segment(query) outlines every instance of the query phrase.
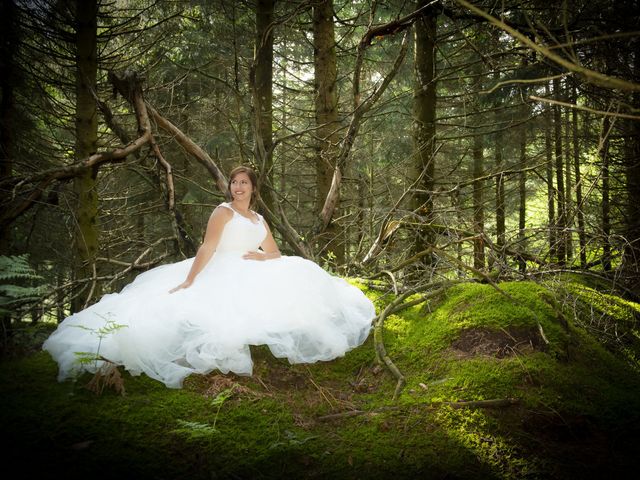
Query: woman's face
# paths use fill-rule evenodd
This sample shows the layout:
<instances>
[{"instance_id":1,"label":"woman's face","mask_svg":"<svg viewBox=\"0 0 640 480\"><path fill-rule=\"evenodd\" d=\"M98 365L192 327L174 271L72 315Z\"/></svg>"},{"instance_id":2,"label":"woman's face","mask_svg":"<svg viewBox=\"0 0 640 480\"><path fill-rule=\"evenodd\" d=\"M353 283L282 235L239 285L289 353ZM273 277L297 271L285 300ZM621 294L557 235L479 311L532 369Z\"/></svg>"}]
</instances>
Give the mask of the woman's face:
<instances>
[{"instance_id":1,"label":"woman's face","mask_svg":"<svg viewBox=\"0 0 640 480\"><path fill-rule=\"evenodd\" d=\"M234 176L230 183L230 190L233 200L250 200L253 192L254 188L248 175L244 172L240 172Z\"/></svg>"}]
</instances>

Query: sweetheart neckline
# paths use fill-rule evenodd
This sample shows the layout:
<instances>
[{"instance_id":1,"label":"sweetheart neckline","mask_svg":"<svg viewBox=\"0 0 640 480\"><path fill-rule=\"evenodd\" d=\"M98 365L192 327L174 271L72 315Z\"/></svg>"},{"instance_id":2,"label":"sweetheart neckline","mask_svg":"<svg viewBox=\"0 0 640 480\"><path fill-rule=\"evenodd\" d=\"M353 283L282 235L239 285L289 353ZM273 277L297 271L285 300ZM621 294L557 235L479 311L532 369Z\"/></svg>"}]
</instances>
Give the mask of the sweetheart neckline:
<instances>
[{"instance_id":1,"label":"sweetheart neckline","mask_svg":"<svg viewBox=\"0 0 640 480\"><path fill-rule=\"evenodd\" d=\"M253 221L252 219L247 217L239 212L232 206L231 206L230 202L226 202L222 205L225 205L234 212L234 217L237 213L237 215L247 220L253 224L258 225L262 224L261 217L258 213L251 211L252 212L256 215L257 219L257 221Z\"/></svg>"},{"instance_id":2,"label":"sweetheart neckline","mask_svg":"<svg viewBox=\"0 0 640 480\"><path fill-rule=\"evenodd\" d=\"M254 225L259 225L262 223L259 218L256 222L255 220L255 222L249 218L239 213L234 210L234 214L235 213L240 217L248 221Z\"/></svg>"}]
</instances>

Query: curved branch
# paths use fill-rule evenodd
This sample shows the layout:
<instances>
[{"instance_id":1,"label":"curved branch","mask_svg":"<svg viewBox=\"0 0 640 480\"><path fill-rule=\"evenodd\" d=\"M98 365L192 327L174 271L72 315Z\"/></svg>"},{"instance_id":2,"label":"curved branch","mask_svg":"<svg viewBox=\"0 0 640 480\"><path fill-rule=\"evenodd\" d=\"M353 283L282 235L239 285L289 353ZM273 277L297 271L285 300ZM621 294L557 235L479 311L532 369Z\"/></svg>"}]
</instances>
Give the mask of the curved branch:
<instances>
[{"instance_id":1,"label":"curved branch","mask_svg":"<svg viewBox=\"0 0 640 480\"><path fill-rule=\"evenodd\" d=\"M464 0L454 0L458 3L508 33L526 46L570 71L581 75L587 82L607 88L616 88L621 90L640 91L640 84L627 81L617 77L608 76L601 73L581 66L564 58L553 52L549 48L539 45L512 27L477 7Z\"/></svg>"},{"instance_id":2,"label":"curved branch","mask_svg":"<svg viewBox=\"0 0 640 480\"><path fill-rule=\"evenodd\" d=\"M207 169L214 179L218 188L223 194L227 194L227 182L224 174L209 155L186 135L181 130L168 120L157 112L148 102L145 106L159 127L166 131L189 153L193 156Z\"/></svg>"},{"instance_id":3,"label":"curved branch","mask_svg":"<svg viewBox=\"0 0 640 480\"><path fill-rule=\"evenodd\" d=\"M342 142L341 148L336 160L334 172L330 189L325 200L320 216L320 227L319 232L325 231L332 219L339 197L339 190L341 183L342 173L348 158L361 124L361 120L365 113L371 108L384 92L397 73L404 60L408 47L408 36L405 32L400 51L397 56L392 69L385 77L380 86L365 100L359 103L360 94L359 91L359 78L363 55L364 47L359 46L358 58L356 61L357 66L354 75L354 103L357 105L353 113L352 119L345 137Z\"/></svg>"}]
</instances>

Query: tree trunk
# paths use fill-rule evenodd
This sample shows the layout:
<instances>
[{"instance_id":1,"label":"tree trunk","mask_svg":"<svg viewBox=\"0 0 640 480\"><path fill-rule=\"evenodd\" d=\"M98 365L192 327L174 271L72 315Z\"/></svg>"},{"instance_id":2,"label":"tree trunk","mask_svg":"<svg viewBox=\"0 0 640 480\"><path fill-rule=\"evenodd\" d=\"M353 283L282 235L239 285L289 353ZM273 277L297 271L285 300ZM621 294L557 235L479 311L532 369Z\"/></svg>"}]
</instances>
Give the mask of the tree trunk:
<instances>
[{"instance_id":1,"label":"tree trunk","mask_svg":"<svg viewBox=\"0 0 640 480\"><path fill-rule=\"evenodd\" d=\"M526 237L525 233L526 225L526 204L527 200L526 191L526 173L525 169L527 162L526 152L527 140L527 124L522 124L520 128L520 155L519 162L520 170L518 178L519 205L518 236L518 250L524 253L526 250ZM526 273L526 262L521 255L518 260L518 268L521 273ZM527 103L522 103L522 118L527 118L529 114ZM526 97L526 88L525 93L524 97Z\"/></svg>"},{"instance_id":2,"label":"tree trunk","mask_svg":"<svg viewBox=\"0 0 640 480\"><path fill-rule=\"evenodd\" d=\"M547 107L545 114L545 146L546 168L547 197L548 217L549 241L549 255L552 261L557 257L556 222L555 215L555 195L553 177L553 162L550 125L552 120L551 111L551 107ZM545 87L545 92L548 97L549 94L548 83Z\"/></svg>"},{"instance_id":3,"label":"tree trunk","mask_svg":"<svg viewBox=\"0 0 640 480\"><path fill-rule=\"evenodd\" d=\"M573 231L574 221L572 187L573 183L572 178L572 169L571 167L572 161L570 135L570 130L571 118L569 109L565 109L564 137L565 189L566 219L565 225L566 229L565 241L566 239L566 253L567 261L571 263L573 256Z\"/></svg>"},{"instance_id":4,"label":"tree trunk","mask_svg":"<svg viewBox=\"0 0 640 480\"><path fill-rule=\"evenodd\" d=\"M640 277L639 273L640 255L640 120L628 120L627 124L628 134L625 138L625 152L627 200L626 211L627 219L624 258L625 271L630 280L630 288L640 296ZM640 82L640 72L639 43L637 40L633 42L635 54L633 58L634 64L634 82ZM632 106L636 109L640 109L640 93L636 91L632 95Z\"/></svg>"},{"instance_id":5,"label":"tree trunk","mask_svg":"<svg viewBox=\"0 0 640 480\"><path fill-rule=\"evenodd\" d=\"M558 213L556 233L557 243L557 260L559 265L565 265L566 261L566 204L565 199L564 176L563 154L562 143L562 119L560 105L554 105L553 107L554 121L553 119L554 130L556 186ZM553 80L553 92L556 100L561 100L560 91L560 83L558 78Z\"/></svg>"},{"instance_id":6,"label":"tree trunk","mask_svg":"<svg viewBox=\"0 0 640 480\"><path fill-rule=\"evenodd\" d=\"M421 192L414 195L414 208L427 224L434 222L433 195L435 167L436 101L435 58L436 24L437 16L435 11L428 8L415 24L415 48L414 71L415 78L414 97L414 146L416 153L416 157L414 179L423 173L422 181L416 186ZM435 243L435 234L429 229L423 229L421 233L417 233L415 249L416 253L424 250ZM416 9L424 7L428 2L424 0L418 0ZM432 257L426 256L423 261L430 263Z\"/></svg>"},{"instance_id":7,"label":"tree trunk","mask_svg":"<svg viewBox=\"0 0 640 480\"><path fill-rule=\"evenodd\" d=\"M503 169L503 153L502 146L503 138L502 131L498 131L495 136L495 158L496 170L498 174L496 177L496 200L495 204L496 212L496 242L498 247L503 248L505 244L505 200L504 177L502 173ZM504 264L504 252L500 252L500 261Z\"/></svg>"},{"instance_id":8,"label":"tree trunk","mask_svg":"<svg viewBox=\"0 0 640 480\"><path fill-rule=\"evenodd\" d=\"M315 120L317 128L316 161L316 197L315 208L316 216L320 214L330 189L337 158L339 137L338 132L337 60L336 55L333 16L333 0L324 0L313 6L313 30L315 81L314 85L315 95ZM341 227L332 221L322 234L319 240L318 249L322 257L333 256L336 264L343 264L345 260L344 240L339 231Z\"/></svg>"},{"instance_id":9,"label":"tree trunk","mask_svg":"<svg viewBox=\"0 0 640 480\"><path fill-rule=\"evenodd\" d=\"M0 103L0 181L4 180L12 175L13 169L14 141L14 126L15 98L14 94L15 76L14 56L18 42L16 11L13 0L2 1L0 8L0 31L0 50L2 61L2 68L0 72L0 89L2 97ZM11 227L0 228L0 255L10 255ZM2 348L6 346L7 339L12 333L11 318L10 314L0 314L0 321L2 332Z\"/></svg>"},{"instance_id":10,"label":"tree trunk","mask_svg":"<svg viewBox=\"0 0 640 480\"><path fill-rule=\"evenodd\" d=\"M483 135L476 135L473 140L473 223L474 239L473 243L474 249L474 268L478 270L484 270L485 266L484 241L483 237L484 233L484 219L483 196L484 180L479 179L484 175L483 154Z\"/></svg>"},{"instance_id":11,"label":"tree trunk","mask_svg":"<svg viewBox=\"0 0 640 480\"><path fill-rule=\"evenodd\" d=\"M269 183L266 187L261 189L260 194L265 203L270 210L274 212L274 197L271 188L273 184L273 143L272 134L273 122L272 113L273 79L272 69L273 59L273 32L274 0L256 0L256 26L254 76L254 104L256 123L256 156L258 160L260 172L264 183Z\"/></svg>"},{"instance_id":12,"label":"tree trunk","mask_svg":"<svg viewBox=\"0 0 640 480\"><path fill-rule=\"evenodd\" d=\"M587 263L586 254L586 244L585 225L584 220L581 177L580 163L580 149L578 127L578 109L572 109L573 152L574 164L574 170L576 190L576 213L578 225L579 248L580 248L579 254L581 267L585 268ZM574 103L577 103L577 91L575 83L572 88L572 95Z\"/></svg>"},{"instance_id":13,"label":"tree trunk","mask_svg":"<svg viewBox=\"0 0 640 480\"><path fill-rule=\"evenodd\" d=\"M0 182L13 174L14 139L14 133L15 99L14 90L17 80L16 76L15 55L19 39L17 27L18 22L16 8L13 0L2 1L0 8L0 52L1 56L0 85L1 98L0 103ZM9 254L11 239L11 227L0 229L0 254Z\"/></svg>"},{"instance_id":14,"label":"tree trunk","mask_svg":"<svg viewBox=\"0 0 640 480\"><path fill-rule=\"evenodd\" d=\"M77 0L76 5L76 114L75 131L76 135L75 152L75 160L78 162L97 152L97 108L92 92L96 92L97 62L97 0ZM76 202L75 211L76 230L73 244L75 262L74 275L76 279L95 277L95 260L98 250L99 235L97 222L98 206L98 197L96 187L97 169L94 168L74 178L73 187ZM89 291L75 297L72 302L72 310L76 312L82 309L91 299L99 295L96 284L90 284Z\"/></svg>"},{"instance_id":15,"label":"tree trunk","mask_svg":"<svg viewBox=\"0 0 640 480\"><path fill-rule=\"evenodd\" d=\"M609 116L604 116L602 124L602 135L601 148L599 153L602 164L602 214L603 254L602 261L604 271L611 271L611 253L610 238L611 230L610 207L610 176L609 153L609 137L611 124Z\"/></svg>"}]
</instances>

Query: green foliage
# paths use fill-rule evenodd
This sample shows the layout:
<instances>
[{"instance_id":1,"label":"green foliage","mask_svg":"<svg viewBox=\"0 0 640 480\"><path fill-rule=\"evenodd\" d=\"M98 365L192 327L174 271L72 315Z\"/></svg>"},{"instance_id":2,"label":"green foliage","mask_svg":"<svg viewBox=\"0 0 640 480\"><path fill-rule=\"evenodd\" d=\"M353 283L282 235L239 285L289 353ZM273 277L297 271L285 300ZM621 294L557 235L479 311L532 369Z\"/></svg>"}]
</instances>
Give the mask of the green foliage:
<instances>
[{"instance_id":1,"label":"green foliage","mask_svg":"<svg viewBox=\"0 0 640 480\"><path fill-rule=\"evenodd\" d=\"M0 313L18 313L37 302L41 301L46 289L45 285L34 285L35 282L42 280L42 276L38 275L36 271L31 267L28 261L28 254L17 256L0 256Z\"/></svg>"},{"instance_id":2,"label":"green foliage","mask_svg":"<svg viewBox=\"0 0 640 480\"><path fill-rule=\"evenodd\" d=\"M77 362L81 364L97 363L105 360L100 353L101 341L107 336L123 328L127 328L128 325L119 324L114 320L99 314L98 315L104 319L105 323L103 326L97 329L92 329L80 324L74 325L72 327L90 331L98 336L99 340L96 352L74 352L77 358Z\"/></svg>"}]
</instances>

